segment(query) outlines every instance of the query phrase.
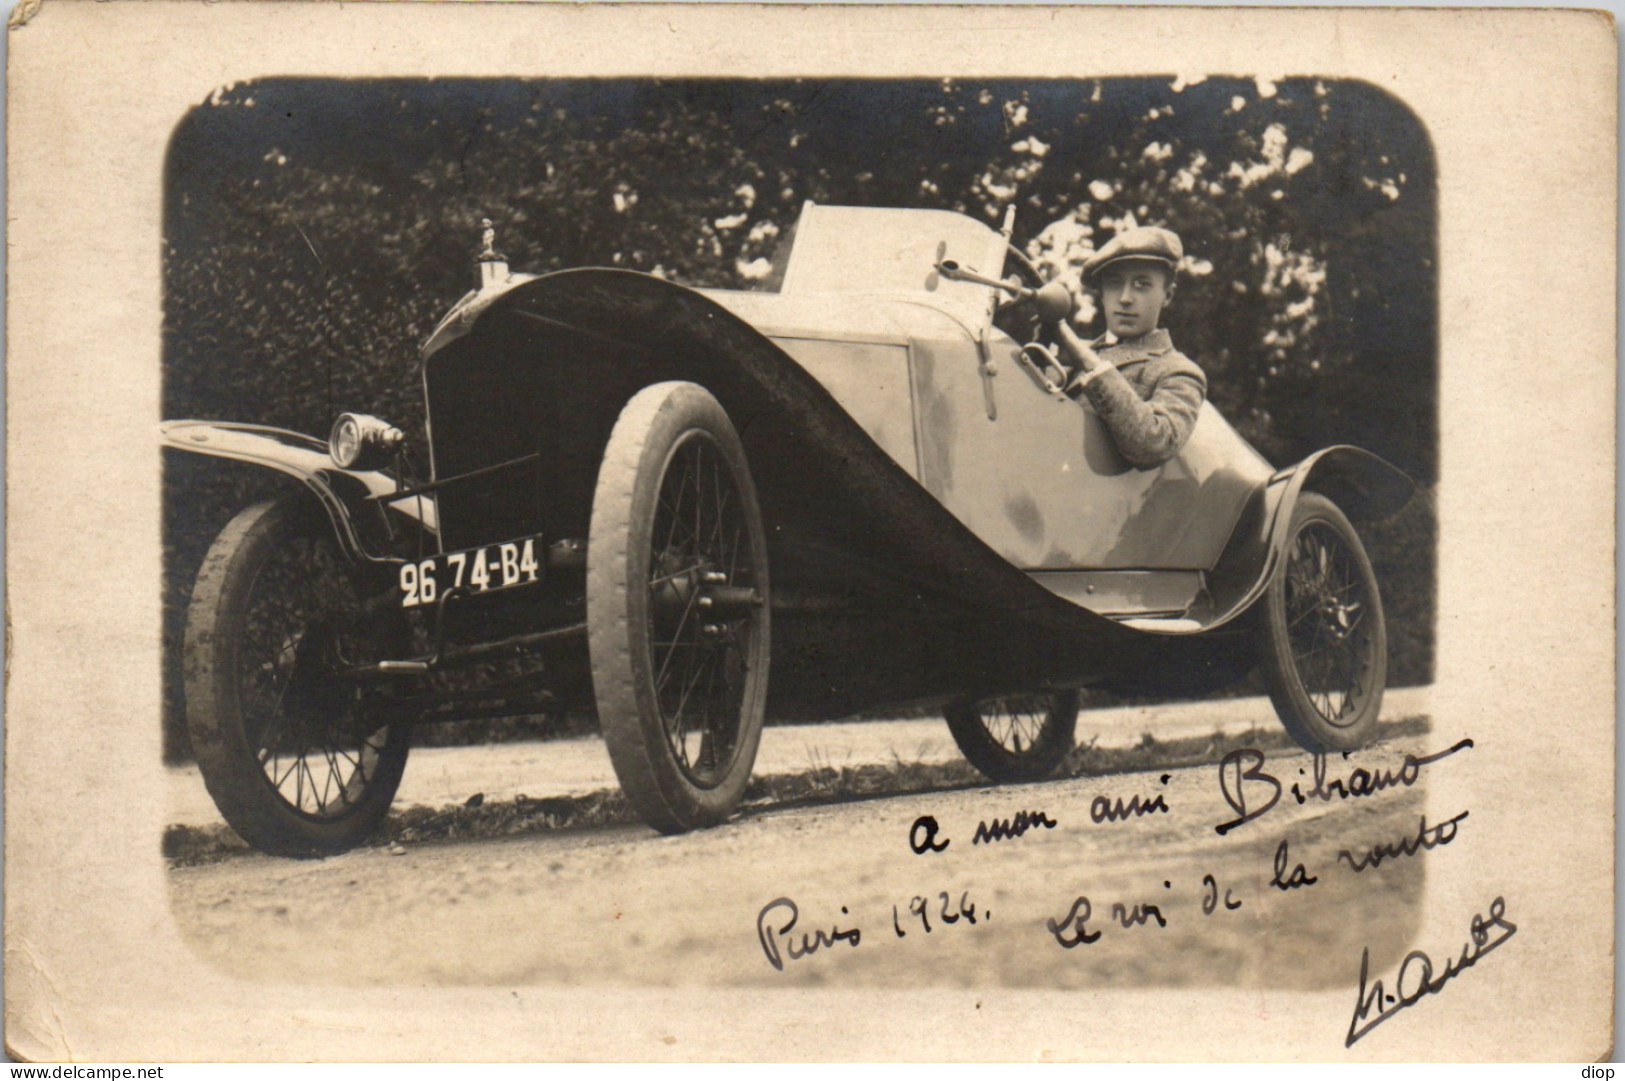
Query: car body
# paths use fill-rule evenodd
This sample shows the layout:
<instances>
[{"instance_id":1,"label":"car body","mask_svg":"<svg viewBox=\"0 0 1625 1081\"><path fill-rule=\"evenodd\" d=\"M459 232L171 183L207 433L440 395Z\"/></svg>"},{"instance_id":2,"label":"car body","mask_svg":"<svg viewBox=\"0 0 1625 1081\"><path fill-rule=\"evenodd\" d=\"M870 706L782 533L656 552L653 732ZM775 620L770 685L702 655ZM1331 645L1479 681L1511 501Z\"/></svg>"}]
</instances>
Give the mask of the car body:
<instances>
[{"instance_id":1,"label":"car body","mask_svg":"<svg viewBox=\"0 0 1625 1081\"><path fill-rule=\"evenodd\" d=\"M385 810L411 724L469 713L484 692L441 674L508 656L533 661L521 693L553 705L593 701L624 788L650 824L672 831L721 822L744 790L763 717L831 718L898 706L940 705L971 761L998 779L1044 775L1070 746L1080 686L1191 694L1235 680L1260 663L1287 729L1312 749L1347 749L1369 738L1384 682L1385 646L1375 579L1349 521L1390 515L1410 498L1411 481L1379 458L1353 447L1330 447L1284 469L1271 466L1207 403L1185 448L1154 470L1129 466L1094 411L1060 393L1040 351L1024 348L1043 328L1024 306L1042 286L1029 265L1004 286L1010 235L948 211L807 205L777 264L778 291L691 289L643 272L588 268L537 276L510 272L488 226L477 288L455 304L422 347L429 469L416 476L386 422L350 417L348 468L317 438L236 423L169 421L162 438L176 450L256 463L301 480L303 509L264 509L226 530L201 573L187 633L187 713L206 779L231 824L263 848L300 855L353 845ZM243 705L257 693L251 659L252 589L238 581L290 536L305 536L349 596L344 614L314 606L256 646L276 713L304 701L319 719L290 737ZM310 759L324 739L356 753L351 779L325 778L336 804L293 797L271 759Z\"/></svg>"}]
</instances>

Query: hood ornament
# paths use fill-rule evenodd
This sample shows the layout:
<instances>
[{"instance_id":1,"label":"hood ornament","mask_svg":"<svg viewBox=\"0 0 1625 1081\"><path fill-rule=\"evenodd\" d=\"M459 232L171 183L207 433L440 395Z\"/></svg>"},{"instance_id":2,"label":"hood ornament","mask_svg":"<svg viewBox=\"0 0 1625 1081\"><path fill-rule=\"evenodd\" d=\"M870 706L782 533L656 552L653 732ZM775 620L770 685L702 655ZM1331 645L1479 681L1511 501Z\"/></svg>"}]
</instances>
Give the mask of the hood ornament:
<instances>
[{"instance_id":1,"label":"hood ornament","mask_svg":"<svg viewBox=\"0 0 1625 1081\"><path fill-rule=\"evenodd\" d=\"M483 231L482 236L483 250L477 255L478 279L478 289L483 290L506 283L510 276L506 256L494 250L495 231L492 219L482 218L481 222Z\"/></svg>"},{"instance_id":2,"label":"hood ornament","mask_svg":"<svg viewBox=\"0 0 1625 1081\"><path fill-rule=\"evenodd\" d=\"M495 229L491 218L481 218L481 247L475 257L477 274L475 288L458 300L436 325L419 351L425 359L467 332L484 312L511 290L536 279L537 275L511 272L506 256L495 248Z\"/></svg>"}]
</instances>

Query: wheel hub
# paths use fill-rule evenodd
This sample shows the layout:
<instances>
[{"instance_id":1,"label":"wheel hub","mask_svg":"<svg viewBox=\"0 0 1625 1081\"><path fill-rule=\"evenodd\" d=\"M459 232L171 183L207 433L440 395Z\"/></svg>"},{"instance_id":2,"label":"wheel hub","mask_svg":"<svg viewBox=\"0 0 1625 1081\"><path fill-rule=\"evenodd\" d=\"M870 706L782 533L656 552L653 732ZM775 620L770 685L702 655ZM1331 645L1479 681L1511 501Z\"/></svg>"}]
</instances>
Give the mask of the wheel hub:
<instances>
[{"instance_id":1,"label":"wheel hub","mask_svg":"<svg viewBox=\"0 0 1625 1081\"><path fill-rule=\"evenodd\" d=\"M1343 602L1335 597L1326 597L1321 601L1320 610L1325 619L1326 628L1335 640L1343 641L1352 633L1357 622L1361 605L1357 602L1352 604Z\"/></svg>"},{"instance_id":2,"label":"wheel hub","mask_svg":"<svg viewBox=\"0 0 1625 1081\"><path fill-rule=\"evenodd\" d=\"M366 737L377 727L359 706L356 684L339 674L345 663L338 636L331 625L319 623L286 636L269 665L283 684L289 736L302 747L323 744L339 731L357 740Z\"/></svg>"},{"instance_id":3,"label":"wheel hub","mask_svg":"<svg viewBox=\"0 0 1625 1081\"><path fill-rule=\"evenodd\" d=\"M712 643L727 641L732 637L730 624L747 617L763 605L763 597L753 588L731 584L729 574L705 564L690 569L680 569L682 558L678 553L666 552L656 559L658 582L651 588L651 598L660 618L676 622L692 607L700 620L700 639Z\"/></svg>"}]
</instances>

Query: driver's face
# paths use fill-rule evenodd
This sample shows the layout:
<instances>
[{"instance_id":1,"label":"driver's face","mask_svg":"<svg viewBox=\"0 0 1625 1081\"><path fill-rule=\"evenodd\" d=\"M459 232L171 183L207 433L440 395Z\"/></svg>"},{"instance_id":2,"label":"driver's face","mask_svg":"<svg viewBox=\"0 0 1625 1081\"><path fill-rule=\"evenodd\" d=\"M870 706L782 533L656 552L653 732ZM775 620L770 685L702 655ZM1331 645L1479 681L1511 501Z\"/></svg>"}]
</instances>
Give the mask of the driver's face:
<instances>
[{"instance_id":1,"label":"driver's face","mask_svg":"<svg viewBox=\"0 0 1625 1081\"><path fill-rule=\"evenodd\" d=\"M1108 329L1118 338L1124 340L1138 338L1157 329L1162 311L1172 298L1174 287L1169 270L1164 264L1153 261L1124 260L1110 265L1099 274L1100 303Z\"/></svg>"}]
</instances>

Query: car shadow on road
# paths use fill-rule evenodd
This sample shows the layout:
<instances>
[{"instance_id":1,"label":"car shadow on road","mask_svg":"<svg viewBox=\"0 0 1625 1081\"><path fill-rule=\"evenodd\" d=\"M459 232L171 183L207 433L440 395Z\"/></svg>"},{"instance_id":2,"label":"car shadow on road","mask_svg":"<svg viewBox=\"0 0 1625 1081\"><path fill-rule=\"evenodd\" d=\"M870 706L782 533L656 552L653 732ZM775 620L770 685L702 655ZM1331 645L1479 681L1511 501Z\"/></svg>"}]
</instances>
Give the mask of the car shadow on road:
<instances>
[{"instance_id":1,"label":"car shadow on road","mask_svg":"<svg viewBox=\"0 0 1625 1081\"><path fill-rule=\"evenodd\" d=\"M414 806L391 812L367 845L384 848L476 841L609 826L637 825L637 817L619 790L604 790L581 795L535 798L520 794L510 800L486 800L478 793L462 803L439 807ZM754 777L741 803L738 818L748 818L789 809L982 788L994 785L966 762L909 762L897 757L892 763L836 766L812 760L804 772ZM1051 780L1031 783L1040 786L1054 781L1217 765L1225 755L1244 747L1273 752L1294 746L1284 732L1277 728L1161 741L1149 734L1132 747L1099 747L1093 740L1075 746ZM170 825L163 834L162 853L171 868L205 865L256 855L224 823L209 825ZM1384 723L1375 744L1424 734L1430 729L1427 716L1415 716Z\"/></svg>"}]
</instances>

